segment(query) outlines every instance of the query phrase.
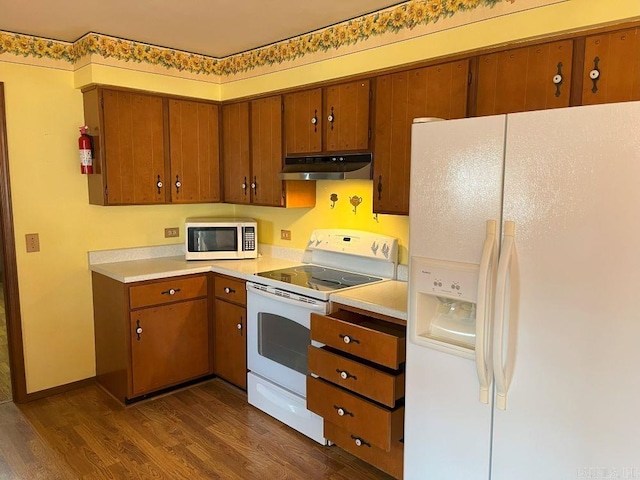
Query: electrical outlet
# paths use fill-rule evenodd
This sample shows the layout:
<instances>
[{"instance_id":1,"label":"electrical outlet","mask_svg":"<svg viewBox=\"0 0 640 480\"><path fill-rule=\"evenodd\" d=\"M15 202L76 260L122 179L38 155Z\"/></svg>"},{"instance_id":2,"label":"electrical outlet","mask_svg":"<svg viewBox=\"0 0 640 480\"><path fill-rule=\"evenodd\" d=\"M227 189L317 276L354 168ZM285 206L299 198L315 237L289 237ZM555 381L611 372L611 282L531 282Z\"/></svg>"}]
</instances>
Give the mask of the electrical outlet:
<instances>
[{"instance_id":1,"label":"electrical outlet","mask_svg":"<svg viewBox=\"0 0 640 480\"><path fill-rule=\"evenodd\" d=\"M164 233L165 238L172 238L179 237L179 227L173 227L171 228L165 228Z\"/></svg>"},{"instance_id":2,"label":"electrical outlet","mask_svg":"<svg viewBox=\"0 0 640 480\"><path fill-rule=\"evenodd\" d=\"M291 240L291 231L289 230L281 230L281 239L284 240Z\"/></svg>"},{"instance_id":3,"label":"electrical outlet","mask_svg":"<svg viewBox=\"0 0 640 480\"><path fill-rule=\"evenodd\" d=\"M39 237L39 233L34 233L30 234L26 234L25 236L26 240L26 249L27 253L38 252L40 251Z\"/></svg>"}]
</instances>

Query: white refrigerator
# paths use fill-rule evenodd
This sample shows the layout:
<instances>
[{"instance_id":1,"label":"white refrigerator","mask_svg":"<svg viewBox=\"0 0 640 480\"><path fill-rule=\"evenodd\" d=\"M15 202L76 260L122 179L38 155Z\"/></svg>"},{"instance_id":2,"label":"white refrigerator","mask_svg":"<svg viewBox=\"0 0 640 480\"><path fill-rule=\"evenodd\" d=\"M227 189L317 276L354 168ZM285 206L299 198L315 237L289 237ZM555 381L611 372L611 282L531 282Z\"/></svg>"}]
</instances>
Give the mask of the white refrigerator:
<instances>
[{"instance_id":1,"label":"white refrigerator","mask_svg":"<svg viewBox=\"0 0 640 480\"><path fill-rule=\"evenodd\" d=\"M405 480L453 479L506 480L640 478L640 101L414 124L412 134L409 266L409 311L406 374L405 440Z\"/></svg>"}]
</instances>

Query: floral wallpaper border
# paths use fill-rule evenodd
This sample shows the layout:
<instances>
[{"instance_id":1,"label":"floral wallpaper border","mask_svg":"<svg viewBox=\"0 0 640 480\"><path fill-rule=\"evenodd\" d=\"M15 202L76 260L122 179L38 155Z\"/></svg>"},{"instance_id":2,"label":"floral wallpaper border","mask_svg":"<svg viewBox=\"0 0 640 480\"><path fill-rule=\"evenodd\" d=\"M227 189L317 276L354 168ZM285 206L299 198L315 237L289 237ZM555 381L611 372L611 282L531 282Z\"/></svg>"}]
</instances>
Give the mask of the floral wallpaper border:
<instances>
[{"instance_id":1,"label":"floral wallpaper border","mask_svg":"<svg viewBox=\"0 0 640 480\"><path fill-rule=\"evenodd\" d=\"M226 76L250 71L256 68L292 61L311 53L324 52L365 41L369 38L433 23L461 12L468 11L481 7L492 7L501 2L513 3L517 0L410 0L399 5L284 41L221 59L92 33L87 34L75 42L71 43L0 31L0 54L7 53L24 57L46 58L65 61L74 64L80 59L91 54L127 62L145 63L194 74Z\"/></svg>"}]
</instances>

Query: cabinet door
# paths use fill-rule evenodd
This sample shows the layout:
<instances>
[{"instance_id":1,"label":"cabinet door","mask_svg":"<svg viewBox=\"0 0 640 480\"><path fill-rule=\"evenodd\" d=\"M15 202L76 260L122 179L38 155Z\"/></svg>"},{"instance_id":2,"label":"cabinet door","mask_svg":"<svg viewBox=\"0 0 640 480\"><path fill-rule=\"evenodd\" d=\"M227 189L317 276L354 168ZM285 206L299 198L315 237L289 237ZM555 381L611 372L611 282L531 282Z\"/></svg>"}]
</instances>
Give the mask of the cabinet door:
<instances>
[{"instance_id":1,"label":"cabinet door","mask_svg":"<svg viewBox=\"0 0 640 480\"><path fill-rule=\"evenodd\" d=\"M640 28L621 31L588 37L585 43L585 61L583 78L582 104L593 104L640 100Z\"/></svg>"},{"instance_id":2,"label":"cabinet door","mask_svg":"<svg viewBox=\"0 0 640 480\"><path fill-rule=\"evenodd\" d=\"M283 158L282 139L282 96L276 96L257 100L251 102L251 128L252 162L251 194L253 203L261 205L282 206L282 182L276 175L281 171Z\"/></svg>"},{"instance_id":3,"label":"cabinet door","mask_svg":"<svg viewBox=\"0 0 640 480\"><path fill-rule=\"evenodd\" d=\"M326 122L325 131L325 150L332 151L365 150L369 149L369 118L370 84L369 80L365 80L329 87L325 91L325 118Z\"/></svg>"},{"instance_id":4,"label":"cabinet door","mask_svg":"<svg viewBox=\"0 0 640 480\"><path fill-rule=\"evenodd\" d=\"M171 191L171 202L178 203L214 202L220 201L220 170L218 116L218 106L212 104L178 100L169 100L169 131L171 175L168 184Z\"/></svg>"},{"instance_id":5,"label":"cabinet door","mask_svg":"<svg viewBox=\"0 0 640 480\"><path fill-rule=\"evenodd\" d=\"M446 119L461 118L466 115L469 61L466 60L383 76L376 78L373 183L374 213L409 214L409 191L411 144L411 127L413 119L419 117L436 117Z\"/></svg>"},{"instance_id":6,"label":"cabinet door","mask_svg":"<svg viewBox=\"0 0 640 480\"><path fill-rule=\"evenodd\" d=\"M105 166L107 178L107 201L108 205L125 204L149 204L164 203L166 199L165 157L163 119L163 101L161 97L119 91L103 90L104 153L106 161Z\"/></svg>"},{"instance_id":7,"label":"cabinet door","mask_svg":"<svg viewBox=\"0 0 640 480\"><path fill-rule=\"evenodd\" d=\"M284 100L285 107L284 114L285 119L286 153L288 155L320 152L322 148L322 125L323 121L322 106L322 89L316 89L292 93L285 95Z\"/></svg>"},{"instance_id":8,"label":"cabinet door","mask_svg":"<svg viewBox=\"0 0 640 480\"><path fill-rule=\"evenodd\" d=\"M134 397L193 379L210 373L209 352L209 333L207 309L207 299L198 299L159 307L142 309L130 313L130 327L132 374L132 393Z\"/></svg>"},{"instance_id":9,"label":"cabinet door","mask_svg":"<svg viewBox=\"0 0 640 480\"><path fill-rule=\"evenodd\" d=\"M250 159L249 136L249 102L232 104L222 106L223 132L222 142L224 181L224 202L250 204Z\"/></svg>"},{"instance_id":10,"label":"cabinet door","mask_svg":"<svg viewBox=\"0 0 640 480\"><path fill-rule=\"evenodd\" d=\"M215 312L214 333L215 337L214 352L214 370L216 374L241 388L246 390L247 361L246 328L246 308L217 300L215 304Z\"/></svg>"},{"instance_id":11,"label":"cabinet door","mask_svg":"<svg viewBox=\"0 0 640 480\"><path fill-rule=\"evenodd\" d=\"M572 40L568 40L541 45L510 50L493 54L479 56L476 115L478 116L563 107L569 106L572 62Z\"/></svg>"}]
</instances>

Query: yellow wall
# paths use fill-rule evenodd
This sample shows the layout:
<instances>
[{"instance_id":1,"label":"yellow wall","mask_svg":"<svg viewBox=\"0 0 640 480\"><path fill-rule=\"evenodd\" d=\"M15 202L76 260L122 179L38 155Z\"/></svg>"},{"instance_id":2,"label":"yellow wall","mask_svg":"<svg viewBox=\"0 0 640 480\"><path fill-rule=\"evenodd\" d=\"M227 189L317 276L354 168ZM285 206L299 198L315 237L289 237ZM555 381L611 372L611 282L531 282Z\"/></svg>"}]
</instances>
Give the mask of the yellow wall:
<instances>
[{"instance_id":1,"label":"yellow wall","mask_svg":"<svg viewBox=\"0 0 640 480\"><path fill-rule=\"evenodd\" d=\"M205 214L233 215L233 205L223 205L118 207L108 208L88 205L86 178L79 173L79 160L77 148L78 126L83 124L82 94L74 86L74 73L66 71L0 62L0 79L5 88L10 172L19 285L28 391L33 392L95 375L90 272L87 265L87 251L94 250L175 243L163 238L164 227L183 226L185 216ZM25 233L40 233L41 252L27 254L25 250Z\"/></svg>"},{"instance_id":2,"label":"yellow wall","mask_svg":"<svg viewBox=\"0 0 640 480\"><path fill-rule=\"evenodd\" d=\"M93 81L203 98L224 99L298 85L489 45L597 24L640 16L640 3L636 0L572 0L565 3L446 31L422 38L253 79L226 83L221 85L105 66L89 66L76 72L10 63L0 56L0 81L5 84L10 170L28 392L32 392L90 377L95 373L90 273L87 267L87 251L169 243L163 236L163 227L182 226L185 216L210 214L254 216L260 220L261 242L301 248L312 229L322 227L347 227L386 233L400 238L402 263L407 262L408 219L380 214L376 222L371 211L371 181L319 182L317 208L285 210L270 208L221 205L134 207L100 207L88 205L86 180L79 172L77 147L78 126L83 123L81 87ZM40 233L41 253L25 253L24 234ZM354 215L348 197L363 196L363 202ZM292 230L292 242L280 241L279 232L283 228ZM330 193L338 193L339 200L331 210Z\"/></svg>"}]
</instances>

